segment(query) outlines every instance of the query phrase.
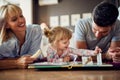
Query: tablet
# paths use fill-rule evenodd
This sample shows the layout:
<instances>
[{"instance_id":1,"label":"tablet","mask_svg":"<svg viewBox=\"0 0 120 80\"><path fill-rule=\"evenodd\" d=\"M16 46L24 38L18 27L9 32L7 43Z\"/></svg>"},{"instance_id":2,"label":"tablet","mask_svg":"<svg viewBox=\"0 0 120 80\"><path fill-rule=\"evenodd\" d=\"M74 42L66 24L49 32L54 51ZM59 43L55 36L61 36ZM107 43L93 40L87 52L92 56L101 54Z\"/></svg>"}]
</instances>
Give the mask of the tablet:
<instances>
[{"instance_id":1,"label":"tablet","mask_svg":"<svg viewBox=\"0 0 120 80\"><path fill-rule=\"evenodd\" d=\"M113 69L113 65L112 64L104 63L100 65L97 65L97 63L95 63L92 65L83 65L82 62L65 62L57 63L43 62L39 62L31 64L30 65L29 63L28 68L32 68L42 70L50 70L48 69L53 70L108 70Z\"/></svg>"}]
</instances>

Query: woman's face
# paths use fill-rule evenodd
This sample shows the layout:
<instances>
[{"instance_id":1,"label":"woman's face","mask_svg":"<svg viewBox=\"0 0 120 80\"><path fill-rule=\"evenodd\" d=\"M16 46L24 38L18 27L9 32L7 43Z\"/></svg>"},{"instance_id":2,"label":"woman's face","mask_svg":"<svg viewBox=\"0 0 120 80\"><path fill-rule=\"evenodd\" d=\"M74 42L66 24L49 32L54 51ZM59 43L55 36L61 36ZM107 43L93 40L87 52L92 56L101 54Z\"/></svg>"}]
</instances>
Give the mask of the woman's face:
<instances>
[{"instance_id":1,"label":"woman's face","mask_svg":"<svg viewBox=\"0 0 120 80\"><path fill-rule=\"evenodd\" d=\"M24 17L22 13L22 12L17 13L19 14L11 14L8 19L7 24L7 28L12 30L14 33L23 32L26 30L26 22Z\"/></svg>"}]
</instances>

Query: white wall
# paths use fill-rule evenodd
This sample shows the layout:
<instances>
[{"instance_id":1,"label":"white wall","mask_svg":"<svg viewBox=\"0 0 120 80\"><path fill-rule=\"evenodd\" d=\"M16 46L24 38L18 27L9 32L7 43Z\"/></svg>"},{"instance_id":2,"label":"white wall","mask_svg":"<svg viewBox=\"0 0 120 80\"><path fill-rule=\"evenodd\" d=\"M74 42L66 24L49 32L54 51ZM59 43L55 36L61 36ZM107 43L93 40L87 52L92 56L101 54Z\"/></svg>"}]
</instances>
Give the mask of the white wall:
<instances>
[{"instance_id":1,"label":"white wall","mask_svg":"<svg viewBox=\"0 0 120 80\"><path fill-rule=\"evenodd\" d=\"M119 13L118 18L120 21L120 6L118 9Z\"/></svg>"},{"instance_id":2,"label":"white wall","mask_svg":"<svg viewBox=\"0 0 120 80\"><path fill-rule=\"evenodd\" d=\"M32 6L33 8L32 0L19 0L20 2L20 6L23 12L23 14L26 19L26 24L32 24L33 22L32 23L33 17L32 19L33 15L32 17L33 10Z\"/></svg>"}]
</instances>

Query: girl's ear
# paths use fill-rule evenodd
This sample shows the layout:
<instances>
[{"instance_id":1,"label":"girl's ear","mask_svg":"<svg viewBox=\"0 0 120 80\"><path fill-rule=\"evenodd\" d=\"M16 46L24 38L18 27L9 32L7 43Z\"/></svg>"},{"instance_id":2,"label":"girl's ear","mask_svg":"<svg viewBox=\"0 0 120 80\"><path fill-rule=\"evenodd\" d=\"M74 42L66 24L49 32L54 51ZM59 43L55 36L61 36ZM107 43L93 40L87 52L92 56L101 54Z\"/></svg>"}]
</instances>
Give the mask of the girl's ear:
<instances>
[{"instance_id":1,"label":"girl's ear","mask_svg":"<svg viewBox=\"0 0 120 80\"><path fill-rule=\"evenodd\" d=\"M60 41L55 41L54 40L53 45L56 46L56 49L59 44L57 43Z\"/></svg>"}]
</instances>

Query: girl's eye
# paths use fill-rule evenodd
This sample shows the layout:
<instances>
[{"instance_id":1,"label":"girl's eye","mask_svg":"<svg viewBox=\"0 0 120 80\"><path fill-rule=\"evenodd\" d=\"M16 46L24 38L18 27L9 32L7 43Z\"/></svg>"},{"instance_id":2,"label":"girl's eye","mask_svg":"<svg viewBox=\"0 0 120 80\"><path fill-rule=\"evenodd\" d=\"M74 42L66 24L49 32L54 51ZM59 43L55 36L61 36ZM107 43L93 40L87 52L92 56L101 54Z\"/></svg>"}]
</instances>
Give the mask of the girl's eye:
<instances>
[{"instance_id":1,"label":"girl's eye","mask_svg":"<svg viewBox=\"0 0 120 80\"><path fill-rule=\"evenodd\" d=\"M68 42L63 42L65 44Z\"/></svg>"},{"instance_id":2,"label":"girl's eye","mask_svg":"<svg viewBox=\"0 0 120 80\"><path fill-rule=\"evenodd\" d=\"M63 43L66 44L66 42Z\"/></svg>"}]
</instances>

